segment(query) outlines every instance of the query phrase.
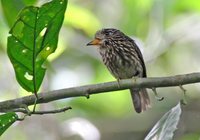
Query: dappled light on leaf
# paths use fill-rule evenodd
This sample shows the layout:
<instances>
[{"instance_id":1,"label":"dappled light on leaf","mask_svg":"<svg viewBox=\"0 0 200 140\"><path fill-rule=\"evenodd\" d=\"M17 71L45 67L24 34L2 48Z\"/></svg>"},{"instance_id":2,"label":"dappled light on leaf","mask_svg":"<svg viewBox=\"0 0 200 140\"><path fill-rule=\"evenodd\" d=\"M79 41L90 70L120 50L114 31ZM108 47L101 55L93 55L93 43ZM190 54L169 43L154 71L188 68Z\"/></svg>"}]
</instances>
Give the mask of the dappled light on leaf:
<instances>
[{"instance_id":1,"label":"dappled light on leaf","mask_svg":"<svg viewBox=\"0 0 200 140\"><path fill-rule=\"evenodd\" d=\"M31 75L27 72L26 72L24 76L27 80L33 80L33 76Z\"/></svg>"},{"instance_id":2,"label":"dappled light on leaf","mask_svg":"<svg viewBox=\"0 0 200 140\"><path fill-rule=\"evenodd\" d=\"M11 126L18 118L17 114L13 112L11 112L1 115L0 116L0 136L5 132L7 128Z\"/></svg>"}]
</instances>

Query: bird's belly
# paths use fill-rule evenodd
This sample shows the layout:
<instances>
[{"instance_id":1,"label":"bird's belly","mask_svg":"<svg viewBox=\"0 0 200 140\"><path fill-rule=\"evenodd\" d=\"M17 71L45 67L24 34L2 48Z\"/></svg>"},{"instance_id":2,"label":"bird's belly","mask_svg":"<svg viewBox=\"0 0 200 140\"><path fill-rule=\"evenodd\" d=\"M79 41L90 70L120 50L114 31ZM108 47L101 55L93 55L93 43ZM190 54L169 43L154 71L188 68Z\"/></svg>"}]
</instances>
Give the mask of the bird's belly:
<instances>
[{"instance_id":1,"label":"bird's belly","mask_svg":"<svg viewBox=\"0 0 200 140\"><path fill-rule=\"evenodd\" d=\"M108 57L109 55L107 57L103 57L103 61L104 63L107 67L112 75L117 79L126 79L131 78L137 75L138 73L139 75L138 70L140 69L140 65L135 61L132 59L130 59L124 55L125 57L123 60L120 56L116 55L114 56L116 57ZM104 56L106 56L105 54Z\"/></svg>"},{"instance_id":2,"label":"bird's belly","mask_svg":"<svg viewBox=\"0 0 200 140\"><path fill-rule=\"evenodd\" d=\"M118 63L114 63L107 65L107 66L109 70L115 78L120 79L126 79L131 78L137 73L137 69L136 65L133 64L129 65L131 64L127 64L125 63L126 64ZM114 65L114 70L113 68ZM109 67L110 66L112 67Z\"/></svg>"},{"instance_id":3,"label":"bird's belly","mask_svg":"<svg viewBox=\"0 0 200 140\"><path fill-rule=\"evenodd\" d=\"M133 66L129 67L125 67L121 66L122 67L118 67L116 70L116 73L115 74L119 79L123 79L132 78L136 72L136 68Z\"/></svg>"}]
</instances>

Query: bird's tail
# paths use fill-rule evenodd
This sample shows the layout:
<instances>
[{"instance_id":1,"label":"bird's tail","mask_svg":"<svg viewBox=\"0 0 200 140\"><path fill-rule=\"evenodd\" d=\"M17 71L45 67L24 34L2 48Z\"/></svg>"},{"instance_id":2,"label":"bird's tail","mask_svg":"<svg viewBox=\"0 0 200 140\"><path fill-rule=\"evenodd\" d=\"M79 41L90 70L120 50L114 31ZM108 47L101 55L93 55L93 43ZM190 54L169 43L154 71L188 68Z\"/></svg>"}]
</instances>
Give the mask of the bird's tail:
<instances>
[{"instance_id":1,"label":"bird's tail","mask_svg":"<svg viewBox=\"0 0 200 140\"><path fill-rule=\"evenodd\" d=\"M146 89L137 89L134 88L130 89L132 100L134 107L137 113L139 113L146 110L150 107L150 99L149 97Z\"/></svg>"}]
</instances>

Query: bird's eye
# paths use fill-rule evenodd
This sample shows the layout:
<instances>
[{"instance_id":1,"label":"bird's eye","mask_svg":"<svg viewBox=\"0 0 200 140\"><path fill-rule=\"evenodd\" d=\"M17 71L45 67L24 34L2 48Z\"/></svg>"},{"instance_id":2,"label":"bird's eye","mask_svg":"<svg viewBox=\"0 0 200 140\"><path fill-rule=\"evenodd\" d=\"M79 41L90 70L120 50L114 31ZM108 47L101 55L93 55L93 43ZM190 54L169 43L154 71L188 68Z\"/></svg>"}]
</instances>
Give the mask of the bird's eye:
<instances>
[{"instance_id":1,"label":"bird's eye","mask_svg":"<svg viewBox=\"0 0 200 140\"><path fill-rule=\"evenodd\" d=\"M108 36L112 35L112 32L105 32L105 35Z\"/></svg>"}]
</instances>

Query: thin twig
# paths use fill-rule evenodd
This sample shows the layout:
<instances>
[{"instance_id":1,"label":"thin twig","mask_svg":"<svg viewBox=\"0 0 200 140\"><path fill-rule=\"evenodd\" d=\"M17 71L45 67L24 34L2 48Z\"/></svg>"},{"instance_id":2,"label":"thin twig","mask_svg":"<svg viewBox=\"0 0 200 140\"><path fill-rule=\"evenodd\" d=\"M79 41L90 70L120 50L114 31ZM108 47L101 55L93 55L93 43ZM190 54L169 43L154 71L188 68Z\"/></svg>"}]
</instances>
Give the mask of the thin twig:
<instances>
[{"instance_id":1,"label":"thin twig","mask_svg":"<svg viewBox=\"0 0 200 140\"><path fill-rule=\"evenodd\" d=\"M21 108L14 109L12 110L7 111L9 112L17 112L26 114L30 116L33 115L38 115L49 114L53 114L67 111L68 110L73 108L71 107L65 107L63 108L54 110L42 111L29 111L31 110L27 111L27 109Z\"/></svg>"},{"instance_id":2,"label":"thin twig","mask_svg":"<svg viewBox=\"0 0 200 140\"><path fill-rule=\"evenodd\" d=\"M39 115L48 114L52 114L64 112L73 108L69 107L64 107L64 108L52 110L44 111L38 111L32 112L32 115Z\"/></svg>"},{"instance_id":3,"label":"thin twig","mask_svg":"<svg viewBox=\"0 0 200 140\"><path fill-rule=\"evenodd\" d=\"M16 119L19 121L23 121L27 116L36 115L52 114L54 114L64 112L73 108L69 107L64 107L64 108L52 110L44 111L31 111L29 115L27 111L28 110L22 109L17 109L11 110L15 112L20 112L26 114L24 115L23 116L23 117Z\"/></svg>"}]
</instances>

